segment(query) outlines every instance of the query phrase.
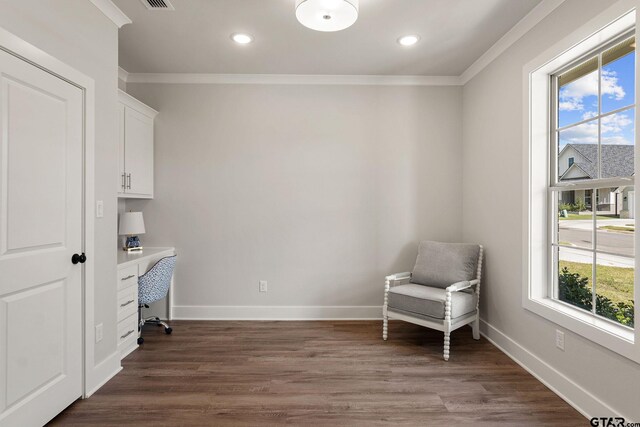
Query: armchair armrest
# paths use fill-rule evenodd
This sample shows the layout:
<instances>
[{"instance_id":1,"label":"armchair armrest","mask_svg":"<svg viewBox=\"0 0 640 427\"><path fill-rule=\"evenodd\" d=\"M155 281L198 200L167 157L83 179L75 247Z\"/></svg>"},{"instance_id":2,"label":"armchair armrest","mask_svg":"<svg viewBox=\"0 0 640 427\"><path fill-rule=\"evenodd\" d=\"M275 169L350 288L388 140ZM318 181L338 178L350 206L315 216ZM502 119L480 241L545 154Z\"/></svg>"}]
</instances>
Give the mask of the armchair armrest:
<instances>
[{"instance_id":1,"label":"armchair armrest","mask_svg":"<svg viewBox=\"0 0 640 427\"><path fill-rule=\"evenodd\" d=\"M447 287L446 290L448 292L456 292L469 288L475 284L477 284L477 279L473 281L461 281L453 284ZM476 283L472 283L472 282L476 282Z\"/></svg>"},{"instance_id":2,"label":"armchair armrest","mask_svg":"<svg viewBox=\"0 0 640 427\"><path fill-rule=\"evenodd\" d=\"M385 279L386 284L392 286L409 283L409 282L411 278L411 273L409 272L401 272L403 273L398 273L386 276Z\"/></svg>"},{"instance_id":3,"label":"armchair armrest","mask_svg":"<svg viewBox=\"0 0 640 427\"><path fill-rule=\"evenodd\" d=\"M404 272L402 273L398 273L386 276L385 279L390 281L406 279L411 278L411 272Z\"/></svg>"}]
</instances>

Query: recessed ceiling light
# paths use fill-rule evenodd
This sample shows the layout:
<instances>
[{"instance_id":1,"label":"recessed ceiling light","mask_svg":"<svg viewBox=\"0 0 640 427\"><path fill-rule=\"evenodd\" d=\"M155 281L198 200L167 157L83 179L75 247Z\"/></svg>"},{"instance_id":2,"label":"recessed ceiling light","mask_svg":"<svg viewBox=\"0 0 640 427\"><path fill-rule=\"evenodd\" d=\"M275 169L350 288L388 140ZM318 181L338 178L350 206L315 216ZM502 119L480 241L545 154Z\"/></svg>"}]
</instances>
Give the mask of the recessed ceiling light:
<instances>
[{"instance_id":1,"label":"recessed ceiling light","mask_svg":"<svg viewBox=\"0 0 640 427\"><path fill-rule=\"evenodd\" d=\"M420 40L420 36L416 35L406 35L401 37L397 40L400 45L405 46L412 46L416 44Z\"/></svg>"},{"instance_id":2,"label":"recessed ceiling light","mask_svg":"<svg viewBox=\"0 0 640 427\"><path fill-rule=\"evenodd\" d=\"M231 39L235 42L243 45L251 43L253 40L253 36L250 35L245 33L235 33L231 35Z\"/></svg>"}]
</instances>

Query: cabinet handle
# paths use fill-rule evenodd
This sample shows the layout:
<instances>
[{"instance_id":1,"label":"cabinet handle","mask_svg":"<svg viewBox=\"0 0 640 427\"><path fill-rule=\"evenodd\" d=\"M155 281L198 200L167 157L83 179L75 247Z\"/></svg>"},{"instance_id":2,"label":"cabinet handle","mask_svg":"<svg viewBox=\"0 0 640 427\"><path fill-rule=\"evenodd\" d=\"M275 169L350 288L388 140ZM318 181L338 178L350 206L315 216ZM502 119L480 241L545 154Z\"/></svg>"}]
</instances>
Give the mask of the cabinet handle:
<instances>
[{"instance_id":1,"label":"cabinet handle","mask_svg":"<svg viewBox=\"0 0 640 427\"><path fill-rule=\"evenodd\" d=\"M125 303L121 304L120 303L120 307L125 307L130 304L134 302L134 300L130 300Z\"/></svg>"},{"instance_id":2,"label":"cabinet handle","mask_svg":"<svg viewBox=\"0 0 640 427\"><path fill-rule=\"evenodd\" d=\"M122 185L121 185L123 190L126 189L126 175L124 172L122 175Z\"/></svg>"},{"instance_id":3,"label":"cabinet handle","mask_svg":"<svg viewBox=\"0 0 640 427\"><path fill-rule=\"evenodd\" d=\"M125 281L134 277L136 276L134 275L131 275L127 276L121 279L121 281Z\"/></svg>"},{"instance_id":4,"label":"cabinet handle","mask_svg":"<svg viewBox=\"0 0 640 427\"><path fill-rule=\"evenodd\" d=\"M130 189L131 189L131 182L132 178L131 177L131 173L129 173L128 175L127 173L127 178L128 182L127 183L127 187L125 188Z\"/></svg>"},{"instance_id":5,"label":"cabinet handle","mask_svg":"<svg viewBox=\"0 0 640 427\"><path fill-rule=\"evenodd\" d=\"M120 337L120 339L124 339L130 335L135 331L133 330L128 331L126 334L125 334Z\"/></svg>"}]
</instances>

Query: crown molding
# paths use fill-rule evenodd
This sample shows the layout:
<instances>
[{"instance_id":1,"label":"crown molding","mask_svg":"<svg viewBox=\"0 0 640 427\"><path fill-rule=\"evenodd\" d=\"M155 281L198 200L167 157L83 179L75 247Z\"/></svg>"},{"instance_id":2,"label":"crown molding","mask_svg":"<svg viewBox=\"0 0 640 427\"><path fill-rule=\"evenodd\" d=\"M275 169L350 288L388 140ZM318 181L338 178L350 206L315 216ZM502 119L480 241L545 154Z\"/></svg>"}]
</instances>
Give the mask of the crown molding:
<instances>
[{"instance_id":1,"label":"crown molding","mask_svg":"<svg viewBox=\"0 0 640 427\"><path fill-rule=\"evenodd\" d=\"M131 19L126 15L110 0L90 0L94 5L119 28L120 28L124 25L132 23Z\"/></svg>"},{"instance_id":2,"label":"crown molding","mask_svg":"<svg viewBox=\"0 0 640 427\"><path fill-rule=\"evenodd\" d=\"M121 67L118 67L118 78L126 83L129 79L129 75L130 73L125 70Z\"/></svg>"},{"instance_id":3,"label":"crown molding","mask_svg":"<svg viewBox=\"0 0 640 427\"><path fill-rule=\"evenodd\" d=\"M462 86L467 83L516 42L564 2L566 0L544 0L536 6L470 66L461 74L460 78Z\"/></svg>"},{"instance_id":4,"label":"crown molding","mask_svg":"<svg viewBox=\"0 0 640 427\"><path fill-rule=\"evenodd\" d=\"M191 84L288 84L311 85L362 85L385 86L456 86L461 84L458 76L395 76L373 75L302 75L280 74L203 74L181 73L129 73L126 82L131 83Z\"/></svg>"}]
</instances>

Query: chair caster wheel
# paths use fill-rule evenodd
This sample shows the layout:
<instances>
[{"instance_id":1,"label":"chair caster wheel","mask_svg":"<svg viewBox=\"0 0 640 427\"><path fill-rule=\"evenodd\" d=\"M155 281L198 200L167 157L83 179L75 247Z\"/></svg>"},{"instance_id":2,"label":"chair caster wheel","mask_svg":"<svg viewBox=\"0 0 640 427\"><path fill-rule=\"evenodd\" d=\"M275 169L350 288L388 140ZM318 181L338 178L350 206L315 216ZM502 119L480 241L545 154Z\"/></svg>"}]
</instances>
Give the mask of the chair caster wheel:
<instances>
[{"instance_id":1,"label":"chair caster wheel","mask_svg":"<svg viewBox=\"0 0 640 427\"><path fill-rule=\"evenodd\" d=\"M144 343L144 338L141 337L137 339L137 344L140 345Z\"/></svg>"},{"instance_id":2,"label":"chair caster wheel","mask_svg":"<svg viewBox=\"0 0 640 427\"><path fill-rule=\"evenodd\" d=\"M167 327L166 329L165 327L165 332L166 334L170 334L172 333L172 329L171 327Z\"/></svg>"}]
</instances>

